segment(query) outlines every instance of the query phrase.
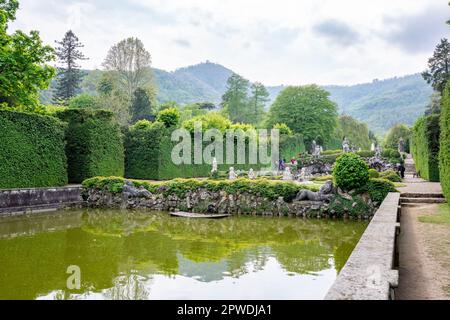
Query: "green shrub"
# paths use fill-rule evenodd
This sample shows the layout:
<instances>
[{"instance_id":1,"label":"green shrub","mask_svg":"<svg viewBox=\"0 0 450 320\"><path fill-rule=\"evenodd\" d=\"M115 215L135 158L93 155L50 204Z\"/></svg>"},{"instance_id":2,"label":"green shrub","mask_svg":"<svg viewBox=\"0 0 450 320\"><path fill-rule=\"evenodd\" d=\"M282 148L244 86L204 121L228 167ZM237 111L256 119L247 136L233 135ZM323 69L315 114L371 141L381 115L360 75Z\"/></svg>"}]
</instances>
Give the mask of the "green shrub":
<instances>
[{"instance_id":1,"label":"green shrub","mask_svg":"<svg viewBox=\"0 0 450 320\"><path fill-rule=\"evenodd\" d=\"M332 155L341 154L344 152L340 149L337 149L333 150L326 150L322 152L322 155Z\"/></svg>"},{"instance_id":2,"label":"green shrub","mask_svg":"<svg viewBox=\"0 0 450 320\"><path fill-rule=\"evenodd\" d=\"M359 156L353 153L346 153L337 158L336 162L333 168L333 174L334 180L336 185L342 189L347 191L359 188L367 183L369 179L369 170L368 166L364 160Z\"/></svg>"},{"instance_id":3,"label":"green shrub","mask_svg":"<svg viewBox=\"0 0 450 320\"><path fill-rule=\"evenodd\" d=\"M108 111L85 109L67 109L56 113L56 116L69 124L66 133L67 146L66 151L68 162L69 183L79 183L88 178L100 175L106 175L123 176L124 172L124 154L122 136L118 125L113 119L113 114Z\"/></svg>"},{"instance_id":4,"label":"green shrub","mask_svg":"<svg viewBox=\"0 0 450 320\"><path fill-rule=\"evenodd\" d=\"M390 181L385 179L379 178L373 178L368 181L365 185L358 189L358 193L368 193L372 201L380 204L390 192L398 192L396 189L394 184Z\"/></svg>"},{"instance_id":5,"label":"green shrub","mask_svg":"<svg viewBox=\"0 0 450 320\"><path fill-rule=\"evenodd\" d=\"M393 170L387 170L385 171L380 173L379 177L383 179L390 180L388 181L395 182L401 182L402 180L398 173Z\"/></svg>"},{"instance_id":6,"label":"green shrub","mask_svg":"<svg viewBox=\"0 0 450 320\"><path fill-rule=\"evenodd\" d=\"M180 118L180 112L175 108L169 108L163 110L158 113L157 117L157 121L162 123L167 127L173 127L178 125Z\"/></svg>"},{"instance_id":7,"label":"green shrub","mask_svg":"<svg viewBox=\"0 0 450 320\"><path fill-rule=\"evenodd\" d=\"M67 184L67 166L66 161L64 135L65 125L57 119L51 117L35 114L24 113L4 110L0 110L0 188L13 188L42 187L59 186Z\"/></svg>"},{"instance_id":8,"label":"green shrub","mask_svg":"<svg viewBox=\"0 0 450 320\"><path fill-rule=\"evenodd\" d=\"M375 152L373 151L368 150L365 150L357 152L357 156L358 155L361 157L366 158L370 158L375 156Z\"/></svg>"},{"instance_id":9,"label":"green shrub","mask_svg":"<svg viewBox=\"0 0 450 320\"><path fill-rule=\"evenodd\" d=\"M440 133L439 120L439 115L434 114L425 117L419 118L414 125L411 146L412 152L416 168L416 170L420 173L421 177L427 180L437 182L440 180L439 173L439 137Z\"/></svg>"},{"instance_id":10,"label":"green shrub","mask_svg":"<svg viewBox=\"0 0 450 320\"><path fill-rule=\"evenodd\" d=\"M401 156L397 149L392 149L388 148L382 151L382 157L389 159L394 158L401 158Z\"/></svg>"},{"instance_id":11,"label":"green shrub","mask_svg":"<svg viewBox=\"0 0 450 320\"><path fill-rule=\"evenodd\" d=\"M69 108L82 108L80 109L87 108L95 108L97 101L96 97L90 95L86 93L82 93L74 97L69 100Z\"/></svg>"},{"instance_id":12,"label":"green shrub","mask_svg":"<svg viewBox=\"0 0 450 320\"><path fill-rule=\"evenodd\" d=\"M159 193L165 196L176 195L183 198L187 192L195 191L199 189L205 189L209 191L216 192L222 190L229 194L246 193L265 197L272 201L281 197L288 202L292 201L301 189L307 189L315 192L318 191L318 187L309 185L300 185L293 183L263 179L250 180L243 178L235 180L217 180L177 179L161 182L151 182L139 180L131 180L136 187L142 186L152 193ZM115 193L121 193L125 179L116 177L94 177L83 182L84 189L93 189L106 190Z\"/></svg>"},{"instance_id":13,"label":"green shrub","mask_svg":"<svg viewBox=\"0 0 450 320\"><path fill-rule=\"evenodd\" d=\"M406 125L402 124L397 124L390 129L386 136L386 138L384 142L384 146L391 149L398 150L398 145L400 138L403 138L405 142L405 150L408 154L409 150L410 138L411 134L411 130ZM394 157L396 156L391 156Z\"/></svg>"},{"instance_id":14,"label":"green shrub","mask_svg":"<svg viewBox=\"0 0 450 320\"><path fill-rule=\"evenodd\" d=\"M330 175L325 175L323 176L314 177L312 180L313 181L321 182L332 181L333 179L334 178Z\"/></svg>"},{"instance_id":15,"label":"green shrub","mask_svg":"<svg viewBox=\"0 0 450 320\"><path fill-rule=\"evenodd\" d=\"M186 129L191 132L194 132L195 126L194 128L195 123L200 122L202 125L202 129L205 130L212 129L216 129L222 132L232 127L232 122L227 118L216 112L210 112L209 114L203 115L198 116L183 122L182 127Z\"/></svg>"},{"instance_id":16,"label":"green shrub","mask_svg":"<svg viewBox=\"0 0 450 320\"><path fill-rule=\"evenodd\" d=\"M380 173L377 170L373 169L369 169L369 177L372 178L378 178L380 177Z\"/></svg>"},{"instance_id":17,"label":"green shrub","mask_svg":"<svg viewBox=\"0 0 450 320\"><path fill-rule=\"evenodd\" d=\"M353 218L357 218L363 215L371 216L371 208L363 199L360 195L356 195L352 196L352 199L348 199L343 197L337 194L331 201L329 206L329 210L332 214L334 216L338 218L342 218L346 215Z\"/></svg>"},{"instance_id":18,"label":"green shrub","mask_svg":"<svg viewBox=\"0 0 450 320\"><path fill-rule=\"evenodd\" d=\"M442 107L440 119L441 134L440 135L440 143L439 162L441 183L443 190L445 196L448 202L450 202L450 81L443 95L442 102Z\"/></svg>"},{"instance_id":19,"label":"green shrub","mask_svg":"<svg viewBox=\"0 0 450 320\"><path fill-rule=\"evenodd\" d=\"M289 135L287 136L293 135L293 131L284 123L278 123L273 126L273 129L278 129L280 133L280 135Z\"/></svg>"}]
</instances>

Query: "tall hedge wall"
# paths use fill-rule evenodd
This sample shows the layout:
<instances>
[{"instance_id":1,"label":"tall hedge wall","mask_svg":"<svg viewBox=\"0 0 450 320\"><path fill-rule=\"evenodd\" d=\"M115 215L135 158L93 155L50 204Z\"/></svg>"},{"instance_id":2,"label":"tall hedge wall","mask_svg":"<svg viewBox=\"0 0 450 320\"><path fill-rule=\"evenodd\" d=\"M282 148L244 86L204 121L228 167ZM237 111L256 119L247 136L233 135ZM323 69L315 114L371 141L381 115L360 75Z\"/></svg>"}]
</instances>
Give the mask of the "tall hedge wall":
<instances>
[{"instance_id":1,"label":"tall hedge wall","mask_svg":"<svg viewBox=\"0 0 450 320\"><path fill-rule=\"evenodd\" d=\"M450 202L450 80L449 82L443 96L442 101L442 106L440 122L441 133L440 138L440 152L439 156L440 164L440 174L441 182L444 194L448 201Z\"/></svg>"},{"instance_id":2,"label":"tall hedge wall","mask_svg":"<svg viewBox=\"0 0 450 320\"><path fill-rule=\"evenodd\" d=\"M211 164L194 164L193 156L190 164L177 165L172 162L171 155L172 149L177 143L171 141L171 135L173 128L167 128L158 121L152 124L148 123L137 124L131 127L127 133L125 139L125 175L127 178L140 179L165 180L177 178L206 177L210 175L211 168ZM288 159L295 156L300 152L304 151L304 147L303 140L299 137L280 138L280 156ZM232 166L237 170L261 169L261 165L229 165L219 165L219 171L226 171ZM227 152L225 142L224 145L224 160L225 162ZM204 143L205 147L211 143ZM195 149L192 145L192 151Z\"/></svg>"},{"instance_id":3,"label":"tall hedge wall","mask_svg":"<svg viewBox=\"0 0 450 320\"><path fill-rule=\"evenodd\" d=\"M414 125L413 130L411 145L412 152L416 167L416 169L420 174L422 178L430 181L437 182L440 180L439 176L439 137L440 133L439 124L439 115L434 114L426 117L419 118Z\"/></svg>"},{"instance_id":4,"label":"tall hedge wall","mask_svg":"<svg viewBox=\"0 0 450 320\"><path fill-rule=\"evenodd\" d=\"M99 175L108 176L124 176L124 152L122 135L119 126L113 119L113 113L101 110L77 109L67 109L62 111L57 112L56 116L69 124L66 133L66 138L67 142L66 151L68 162L68 172L69 182L74 183L80 183L86 179Z\"/></svg>"},{"instance_id":5,"label":"tall hedge wall","mask_svg":"<svg viewBox=\"0 0 450 320\"><path fill-rule=\"evenodd\" d=\"M51 117L34 114L24 113L4 110L0 110L0 188L17 188L40 187L59 186L67 184L67 173L64 136L65 125L57 119Z\"/></svg>"}]
</instances>

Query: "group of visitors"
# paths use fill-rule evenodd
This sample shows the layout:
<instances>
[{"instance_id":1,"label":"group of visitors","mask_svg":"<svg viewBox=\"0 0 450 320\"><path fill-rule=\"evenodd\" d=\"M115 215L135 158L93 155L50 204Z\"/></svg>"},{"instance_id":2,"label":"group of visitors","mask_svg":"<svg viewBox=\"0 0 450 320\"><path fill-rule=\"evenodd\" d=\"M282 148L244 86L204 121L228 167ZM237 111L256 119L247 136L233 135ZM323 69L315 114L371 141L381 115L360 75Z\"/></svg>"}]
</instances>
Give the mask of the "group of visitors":
<instances>
[{"instance_id":1,"label":"group of visitors","mask_svg":"<svg viewBox=\"0 0 450 320\"><path fill-rule=\"evenodd\" d=\"M278 170L281 171L285 171L286 167L286 159L280 159L278 165ZM298 165L298 161L294 158L293 157L290 161L290 166L292 167L296 167Z\"/></svg>"}]
</instances>

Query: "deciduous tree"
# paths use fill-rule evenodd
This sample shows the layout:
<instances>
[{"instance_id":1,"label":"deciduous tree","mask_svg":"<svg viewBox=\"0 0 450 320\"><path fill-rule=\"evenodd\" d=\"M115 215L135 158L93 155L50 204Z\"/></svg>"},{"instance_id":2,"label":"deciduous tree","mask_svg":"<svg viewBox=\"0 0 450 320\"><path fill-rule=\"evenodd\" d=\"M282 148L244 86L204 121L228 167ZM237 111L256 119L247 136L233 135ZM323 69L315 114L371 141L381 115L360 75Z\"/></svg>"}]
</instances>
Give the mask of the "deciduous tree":
<instances>
[{"instance_id":1,"label":"deciduous tree","mask_svg":"<svg viewBox=\"0 0 450 320\"><path fill-rule=\"evenodd\" d=\"M337 125L338 114L337 113L337 105L329 99L329 93L316 85L309 85L307 86L290 86L284 89L277 97L268 114L267 121L267 127L271 127L277 123L284 123L296 133L302 134L307 145L314 139L320 139L324 143L330 141Z\"/></svg>"},{"instance_id":2,"label":"deciduous tree","mask_svg":"<svg viewBox=\"0 0 450 320\"><path fill-rule=\"evenodd\" d=\"M151 55L145 48L141 40L132 37L124 40L113 46L109 51L103 65L107 70L117 73L120 84L121 85L131 101L134 93L139 88L144 88L151 84L152 77L151 62Z\"/></svg>"},{"instance_id":3,"label":"deciduous tree","mask_svg":"<svg viewBox=\"0 0 450 320\"><path fill-rule=\"evenodd\" d=\"M52 48L43 44L37 31L31 31L29 35L19 30L12 34L8 34L7 29L8 23L14 20L19 5L17 0L0 0L0 104L3 103L13 107L21 105L31 109L38 105L39 94L39 90L46 89L55 73L54 68L48 65L54 58L54 52Z\"/></svg>"}]
</instances>

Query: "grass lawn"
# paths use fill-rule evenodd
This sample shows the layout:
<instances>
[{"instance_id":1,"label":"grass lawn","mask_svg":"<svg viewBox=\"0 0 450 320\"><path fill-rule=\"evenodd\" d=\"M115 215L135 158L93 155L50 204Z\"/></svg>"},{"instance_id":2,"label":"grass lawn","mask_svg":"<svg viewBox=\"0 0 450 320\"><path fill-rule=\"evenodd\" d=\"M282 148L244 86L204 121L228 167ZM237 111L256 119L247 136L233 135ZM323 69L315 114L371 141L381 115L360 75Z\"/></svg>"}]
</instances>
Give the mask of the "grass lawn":
<instances>
[{"instance_id":1,"label":"grass lawn","mask_svg":"<svg viewBox=\"0 0 450 320\"><path fill-rule=\"evenodd\" d=\"M445 204L441 204L439 205L436 213L432 215L423 216L419 217L419 222L432 223L445 225L449 227L450 227L450 205L446 203Z\"/></svg>"}]
</instances>

